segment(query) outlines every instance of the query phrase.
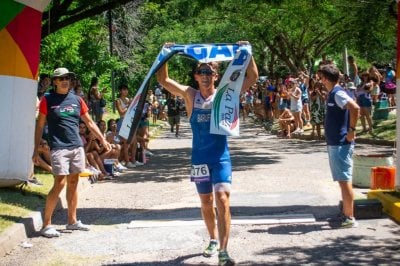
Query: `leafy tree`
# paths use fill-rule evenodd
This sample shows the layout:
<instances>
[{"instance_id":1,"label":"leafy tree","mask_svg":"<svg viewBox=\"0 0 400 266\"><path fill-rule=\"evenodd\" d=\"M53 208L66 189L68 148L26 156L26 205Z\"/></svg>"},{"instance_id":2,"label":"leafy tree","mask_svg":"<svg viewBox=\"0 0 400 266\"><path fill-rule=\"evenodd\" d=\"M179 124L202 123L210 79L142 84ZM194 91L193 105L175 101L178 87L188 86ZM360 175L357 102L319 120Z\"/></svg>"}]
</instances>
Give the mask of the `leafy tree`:
<instances>
[{"instance_id":1,"label":"leafy tree","mask_svg":"<svg viewBox=\"0 0 400 266\"><path fill-rule=\"evenodd\" d=\"M141 2L137 0L100 0L96 1L74 0L52 0L47 10L42 17L43 24L42 29L42 39L55 32L63 28L85 19L99 15L108 10L111 10L118 7L130 2Z\"/></svg>"}]
</instances>

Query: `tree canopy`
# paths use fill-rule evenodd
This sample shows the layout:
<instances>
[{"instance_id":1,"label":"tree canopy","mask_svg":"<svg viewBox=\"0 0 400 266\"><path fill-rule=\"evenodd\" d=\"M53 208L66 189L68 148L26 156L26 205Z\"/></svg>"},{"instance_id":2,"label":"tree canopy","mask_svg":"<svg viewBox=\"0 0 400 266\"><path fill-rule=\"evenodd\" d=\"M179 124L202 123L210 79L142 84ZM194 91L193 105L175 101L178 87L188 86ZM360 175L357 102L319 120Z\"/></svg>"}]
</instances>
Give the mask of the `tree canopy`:
<instances>
[{"instance_id":1,"label":"tree canopy","mask_svg":"<svg viewBox=\"0 0 400 266\"><path fill-rule=\"evenodd\" d=\"M42 50L42 71L50 71L60 65L68 67L79 73L85 85L92 76L99 76L104 83L111 83L111 69L119 82L127 83L133 88L137 88L164 42L189 43L226 43L247 40L252 43L254 55L262 75L275 76L310 69L321 57L326 56L334 60L341 66L342 60L342 51L346 47L352 55L356 57L361 67L374 63L381 65L394 61L396 57L396 0L252 0L223 0L219 1L203 0L113 0L107 1L53 0L47 11L43 13ZM183 81L188 79L185 59L177 59L170 63L175 67L170 69ZM107 10L112 10L112 24L109 19ZM110 36L112 36L112 49L110 54Z\"/></svg>"}]
</instances>

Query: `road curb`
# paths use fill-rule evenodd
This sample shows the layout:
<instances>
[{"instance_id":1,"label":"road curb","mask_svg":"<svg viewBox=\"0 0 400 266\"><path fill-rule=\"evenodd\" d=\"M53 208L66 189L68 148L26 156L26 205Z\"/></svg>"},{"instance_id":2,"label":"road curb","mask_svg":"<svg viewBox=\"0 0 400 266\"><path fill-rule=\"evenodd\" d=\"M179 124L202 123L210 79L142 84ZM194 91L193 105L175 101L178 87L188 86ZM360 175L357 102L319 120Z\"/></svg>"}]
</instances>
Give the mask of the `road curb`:
<instances>
[{"instance_id":1,"label":"road curb","mask_svg":"<svg viewBox=\"0 0 400 266\"><path fill-rule=\"evenodd\" d=\"M4 232L0 233L0 258L6 255L14 249L18 245L27 239L31 237L37 236L39 231L42 226L43 222L42 216L43 212L43 209L39 209L41 210L31 212L25 217L24 217L18 222L6 229ZM65 188L61 193L55 211L56 212L61 210L67 208L65 193ZM79 191L80 192L84 190L90 186L90 181L86 178L80 178L80 183L78 187ZM150 135L153 136L161 129L167 125L166 121L160 124L150 130Z\"/></svg>"},{"instance_id":2,"label":"road curb","mask_svg":"<svg viewBox=\"0 0 400 266\"><path fill-rule=\"evenodd\" d=\"M28 238L32 237L37 236L39 231L42 226L43 222L42 216L43 212L43 209L39 209L38 211L34 211L30 213L19 221L3 231L0 235L0 257L4 256L11 252L15 247L24 241ZM65 196L65 187L61 194L55 209L55 212L59 211L67 207ZM91 184L87 178L81 178L79 185L79 192L80 192L87 188Z\"/></svg>"}]
</instances>

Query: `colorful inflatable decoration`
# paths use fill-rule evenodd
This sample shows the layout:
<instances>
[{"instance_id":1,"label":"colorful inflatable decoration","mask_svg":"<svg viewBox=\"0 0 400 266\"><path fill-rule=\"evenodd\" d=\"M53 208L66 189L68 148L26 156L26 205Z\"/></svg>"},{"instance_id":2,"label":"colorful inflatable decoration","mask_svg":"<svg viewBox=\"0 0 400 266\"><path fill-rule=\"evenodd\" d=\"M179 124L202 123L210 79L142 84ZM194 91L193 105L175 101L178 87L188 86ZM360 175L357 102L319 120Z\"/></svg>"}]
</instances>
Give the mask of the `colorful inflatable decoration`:
<instances>
[{"instance_id":1,"label":"colorful inflatable decoration","mask_svg":"<svg viewBox=\"0 0 400 266\"><path fill-rule=\"evenodd\" d=\"M42 12L51 0L1 0L0 5L0 92L1 98L0 111L1 115L0 122L2 129L0 135L1 139L0 146L0 186L11 186L27 180L33 172L32 158L34 138L36 100L41 35L41 24Z\"/></svg>"}]
</instances>

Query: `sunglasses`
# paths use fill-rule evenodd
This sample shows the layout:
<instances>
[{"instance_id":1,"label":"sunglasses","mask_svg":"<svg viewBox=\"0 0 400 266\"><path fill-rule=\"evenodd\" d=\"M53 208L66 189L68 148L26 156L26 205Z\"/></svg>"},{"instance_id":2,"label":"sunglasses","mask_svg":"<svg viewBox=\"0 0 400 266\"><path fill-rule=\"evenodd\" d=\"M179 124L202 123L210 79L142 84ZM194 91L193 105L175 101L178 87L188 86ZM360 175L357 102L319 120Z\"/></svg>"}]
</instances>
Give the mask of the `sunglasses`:
<instances>
[{"instance_id":1,"label":"sunglasses","mask_svg":"<svg viewBox=\"0 0 400 266\"><path fill-rule=\"evenodd\" d=\"M62 81L66 80L70 80L70 77L66 76L68 77L57 77L58 80Z\"/></svg>"},{"instance_id":2,"label":"sunglasses","mask_svg":"<svg viewBox=\"0 0 400 266\"><path fill-rule=\"evenodd\" d=\"M210 70L212 69L205 68L203 69L198 69L196 72L196 74L201 75L206 75L208 76L214 74L214 71Z\"/></svg>"}]
</instances>

